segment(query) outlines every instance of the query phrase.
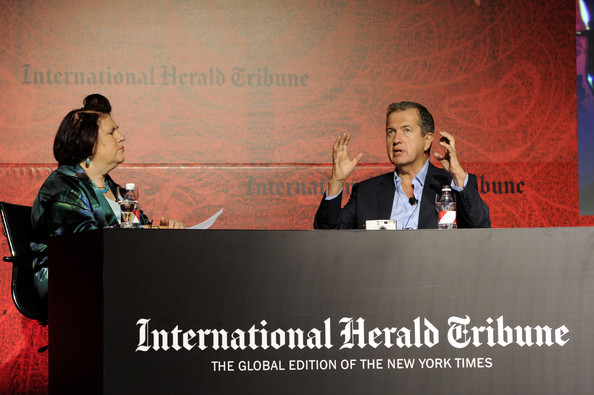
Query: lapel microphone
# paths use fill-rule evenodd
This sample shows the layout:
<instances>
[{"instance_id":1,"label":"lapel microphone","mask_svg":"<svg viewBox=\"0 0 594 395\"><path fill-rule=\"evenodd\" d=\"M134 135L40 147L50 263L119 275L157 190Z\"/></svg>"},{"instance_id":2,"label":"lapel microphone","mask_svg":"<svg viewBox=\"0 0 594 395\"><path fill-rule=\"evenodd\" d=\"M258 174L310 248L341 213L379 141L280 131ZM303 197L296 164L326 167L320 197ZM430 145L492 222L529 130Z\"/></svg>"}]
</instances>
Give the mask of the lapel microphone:
<instances>
[{"instance_id":1,"label":"lapel microphone","mask_svg":"<svg viewBox=\"0 0 594 395\"><path fill-rule=\"evenodd\" d=\"M414 195L414 184L410 185L412 186L413 192L413 196L409 198L409 204L412 206L416 204L417 202L417 201Z\"/></svg>"}]
</instances>

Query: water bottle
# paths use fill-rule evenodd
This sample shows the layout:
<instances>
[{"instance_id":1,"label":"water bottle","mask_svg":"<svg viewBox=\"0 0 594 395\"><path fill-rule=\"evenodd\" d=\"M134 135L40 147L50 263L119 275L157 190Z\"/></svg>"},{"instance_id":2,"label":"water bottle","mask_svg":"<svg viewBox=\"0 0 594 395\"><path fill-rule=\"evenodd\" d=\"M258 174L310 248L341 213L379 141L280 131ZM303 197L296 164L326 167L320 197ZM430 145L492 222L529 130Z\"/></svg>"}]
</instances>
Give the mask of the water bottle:
<instances>
[{"instance_id":1,"label":"water bottle","mask_svg":"<svg viewBox=\"0 0 594 395\"><path fill-rule=\"evenodd\" d=\"M438 212L438 229L457 229L456 216L456 204L454 196L449 185L442 186L442 192L439 198L436 202L436 208Z\"/></svg>"},{"instance_id":2,"label":"water bottle","mask_svg":"<svg viewBox=\"0 0 594 395\"><path fill-rule=\"evenodd\" d=\"M121 228L136 228L140 227L140 212L138 204L138 194L135 187L135 183L127 183L125 190L122 195L122 200L120 200L121 216Z\"/></svg>"}]
</instances>

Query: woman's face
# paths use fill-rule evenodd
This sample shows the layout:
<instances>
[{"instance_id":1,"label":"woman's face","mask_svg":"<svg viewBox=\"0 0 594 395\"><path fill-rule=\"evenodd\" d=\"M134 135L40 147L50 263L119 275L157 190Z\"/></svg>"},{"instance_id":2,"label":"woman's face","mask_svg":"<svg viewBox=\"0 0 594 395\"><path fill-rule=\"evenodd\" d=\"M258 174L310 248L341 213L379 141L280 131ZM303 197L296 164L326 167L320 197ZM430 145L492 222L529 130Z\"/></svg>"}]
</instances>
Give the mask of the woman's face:
<instances>
[{"instance_id":1,"label":"woman's face","mask_svg":"<svg viewBox=\"0 0 594 395\"><path fill-rule=\"evenodd\" d=\"M98 136L96 145L96 149L92 159L94 164L109 171L111 170L124 161L124 145L125 137L118 131L118 126L109 115L102 118L99 124Z\"/></svg>"}]
</instances>

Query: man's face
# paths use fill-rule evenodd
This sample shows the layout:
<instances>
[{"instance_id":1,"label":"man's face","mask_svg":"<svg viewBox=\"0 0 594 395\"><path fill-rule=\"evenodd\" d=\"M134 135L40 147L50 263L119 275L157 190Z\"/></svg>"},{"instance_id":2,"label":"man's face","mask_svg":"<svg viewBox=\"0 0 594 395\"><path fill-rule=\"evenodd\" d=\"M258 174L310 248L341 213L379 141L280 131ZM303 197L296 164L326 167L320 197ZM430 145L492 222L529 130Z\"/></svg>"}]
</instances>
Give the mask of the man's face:
<instances>
[{"instance_id":1,"label":"man's face","mask_svg":"<svg viewBox=\"0 0 594 395\"><path fill-rule=\"evenodd\" d=\"M433 139L433 133L422 136L420 124L419 114L417 109L413 108L402 111L393 112L388 118L386 130L386 138L387 150L390 161L398 168L409 166L415 167L424 165L427 157L424 153L431 146Z\"/></svg>"}]
</instances>

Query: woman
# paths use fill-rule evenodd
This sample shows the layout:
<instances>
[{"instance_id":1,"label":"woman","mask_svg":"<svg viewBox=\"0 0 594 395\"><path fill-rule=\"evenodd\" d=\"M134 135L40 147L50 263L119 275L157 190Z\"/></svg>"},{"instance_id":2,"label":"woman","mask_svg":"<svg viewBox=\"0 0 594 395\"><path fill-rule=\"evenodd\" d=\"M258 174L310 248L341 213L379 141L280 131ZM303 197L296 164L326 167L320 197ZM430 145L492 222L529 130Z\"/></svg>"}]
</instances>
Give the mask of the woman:
<instances>
[{"instance_id":1,"label":"woman","mask_svg":"<svg viewBox=\"0 0 594 395\"><path fill-rule=\"evenodd\" d=\"M54 140L54 154L59 166L44 182L33 205L31 220L36 233L36 239L31 243L33 251L40 254L34 261L35 283L41 298L47 294L48 271L47 264L47 241L49 237L102 228L119 224L121 211L117 202L120 196L119 187L111 178L108 173L124 161L124 144L125 138L110 115L111 106L107 98L97 93L84 98L83 108L70 111L61 122ZM186 228L182 223L174 219L161 218L161 223L166 223L168 228ZM141 220L142 224L149 224L147 217L143 213Z\"/></svg>"}]
</instances>

